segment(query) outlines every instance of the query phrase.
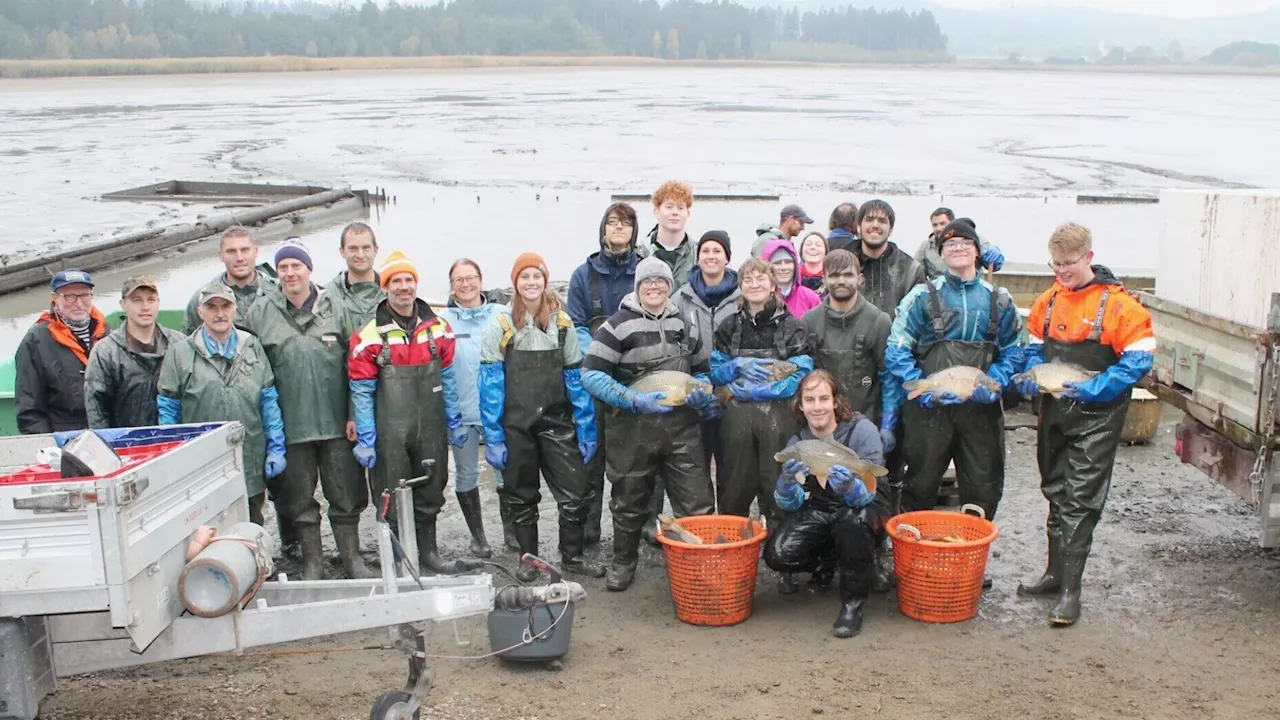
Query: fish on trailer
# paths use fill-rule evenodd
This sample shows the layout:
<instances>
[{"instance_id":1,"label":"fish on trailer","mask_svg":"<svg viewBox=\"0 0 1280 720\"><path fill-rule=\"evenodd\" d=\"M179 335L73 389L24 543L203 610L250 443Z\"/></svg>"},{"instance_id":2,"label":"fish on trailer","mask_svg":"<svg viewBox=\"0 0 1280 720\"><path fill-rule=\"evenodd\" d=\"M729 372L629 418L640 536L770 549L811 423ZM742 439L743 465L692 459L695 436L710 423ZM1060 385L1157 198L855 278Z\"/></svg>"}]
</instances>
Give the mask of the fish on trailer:
<instances>
[{"instance_id":1,"label":"fish on trailer","mask_svg":"<svg viewBox=\"0 0 1280 720\"><path fill-rule=\"evenodd\" d=\"M967 402L976 388L980 385L995 393L1003 392L1003 387L982 370L974 367L958 365L950 367L934 373L920 380L903 383L903 388L908 391L907 399L914 399L926 392L949 392Z\"/></svg>"},{"instance_id":2,"label":"fish on trailer","mask_svg":"<svg viewBox=\"0 0 1280 720\"><path fill-rule=\"evenodd\" d=\"M662 534L678 541L687 543L700 545L705 543L700 537L681 526L673 517L663 514L659 514L657 519Z\"/></svg>"},{"instance_id":3,"label":"fish on trailer","mask_svg":"<svg viewBox=\"0 0 1280 720\"><path fill-rule=\"evenodd\" d=\"M862 460L855 451L836 441L829 439L813 439L800 441L775 453L774 458L779 464L795 458L807 466L823 488L827 486L827 477L832 466L844 466L855 476L861 478L869 493L876 493L877 478L887 476L888 468ZM801 485L806 481L798 472L796 476Z\"/></svg>"},{"instance_id":4,"label":"fish on trailer","mask_svg":"<svg viewBox=\"0 0 1280 720\"><path fill-rule=\"evenodd\" d=\"M1040 391L1051 395L1056 398L1060 398L1067 389L1064 384L1068 382L1077 383L1083 382L1097 375L1096 371L1087 370L1080 366L1070 363L1055 360L1055 361L1043 363L1013 377L1013 382L1018 383L1029 378L1036 383Z\"/></svg>"}]
</instances>

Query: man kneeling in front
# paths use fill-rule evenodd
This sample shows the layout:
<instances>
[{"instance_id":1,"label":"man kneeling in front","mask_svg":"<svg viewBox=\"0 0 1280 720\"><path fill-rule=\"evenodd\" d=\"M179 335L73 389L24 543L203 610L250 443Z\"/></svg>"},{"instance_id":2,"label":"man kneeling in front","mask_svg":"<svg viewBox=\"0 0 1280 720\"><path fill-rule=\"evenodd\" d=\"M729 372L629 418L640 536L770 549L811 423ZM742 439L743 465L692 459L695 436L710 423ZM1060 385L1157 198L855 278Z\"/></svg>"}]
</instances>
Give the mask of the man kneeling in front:
<instances>
[{"instance_id":1,"label":"man kneeling in front","mask_svg":"<svg viewBox=\"0 0 1280 720\"><path fill-rule=\"evenodd\" d=\"M809 590L823 593L830 585L837 568L840 572L841 609L832 630L834 636L847 639L861 632L863 606L870 593L875 574L875 550L884 538L884 525L891 513L891 502L880 492L870 492L853 467L832 465L822 485L801 456L784 461L774 494L776 504L787 516L767 541L763 557L768 566L779 573L812 572ZM862 463L883 466L883 445L876 424L853 409L839 393L835 379L825 370L816 370L804 378L792 404L797 419L804 427L789 439L788 449L803 441L830 440L854 451Z\"/></svg>"}]
</instances>

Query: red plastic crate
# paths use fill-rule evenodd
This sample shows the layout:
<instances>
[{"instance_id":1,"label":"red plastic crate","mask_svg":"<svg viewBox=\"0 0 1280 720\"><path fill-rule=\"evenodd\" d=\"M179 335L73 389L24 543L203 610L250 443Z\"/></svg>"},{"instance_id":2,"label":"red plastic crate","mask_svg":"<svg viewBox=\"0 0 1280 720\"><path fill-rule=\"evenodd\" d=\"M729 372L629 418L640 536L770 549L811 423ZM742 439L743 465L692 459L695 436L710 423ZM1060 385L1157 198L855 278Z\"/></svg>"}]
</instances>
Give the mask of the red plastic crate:
<instances>
[{"instance_id":1,"label":"red plastic crate","mask_svg":"<svg viewBox=\"0 0 1280 720\"><path fill-rule=\"evenodd\" d=\"M120 469L107 475L76 478L62 478L60 470L55 470L46 464L33 464L17 472L0 476L0 486L11 485L22 485L61 482L91 481L113 477L181 445L185 441L172 441L151 445L122 448L113 448L125 463Z\"/></svg>"}]
</instances>

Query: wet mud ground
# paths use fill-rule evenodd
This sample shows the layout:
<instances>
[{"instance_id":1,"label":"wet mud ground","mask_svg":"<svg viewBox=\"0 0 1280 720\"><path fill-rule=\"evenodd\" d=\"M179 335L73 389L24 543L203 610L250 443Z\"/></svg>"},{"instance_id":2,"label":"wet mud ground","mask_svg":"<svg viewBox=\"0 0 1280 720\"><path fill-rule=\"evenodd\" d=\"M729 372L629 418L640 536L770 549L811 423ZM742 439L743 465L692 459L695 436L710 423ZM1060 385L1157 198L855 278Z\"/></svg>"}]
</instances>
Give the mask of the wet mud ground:
<instances>
[{"instance_id":1,"label":"wet mud ground","mask_svg":"<svg viewBox=\"0 0 1280 720\"><path fill-rule=\"evenodd\" d=\"M904 720L966 717L1062 720L1073 718L1280 718L1280 553L1258 549L1252 508L1172 456L1175 412L1167 412L1152 444L1121 448L1109 501L1086 573L1083 618L1073 629L1051 629L1044 620L1050 601L1016 598L1015 583L1042 570L1044 501L1039 492L1032 429L1009 431L1006 491L997 521L1001 529L988 567L995 586L984 594L978 618L954 625L922 625L899 614L894 593L872 596L861 636L838 641L828 633L838 607L837 596L779 596L774 574L761 565L753 617L737 627L713 629L682 625L674 616L660 550L644 546L637 582L626 593L607 593L601 580L586 580L589 600L578 607L569 654L559 664L509 664L494 660L434 660L439 675L423 718L711 718L882 717ZM199 658L61 680L58 692L44 704L44 720L187 718L366 718L376 696L405 682L406 659L392 649L278 656ZM487 653L487 632L481 619L459 622L456 632L473 644L459 648L451 624L432 632L430 652L449 656ZM446 558L463 556L469 539L451 493L441 532ZM514 565L515 555L503 548L491 474L482 477L489 535L498 560ZM386 634L371 631L300 644L296 648L377 644ZM542 509L543 552L554 560L554 507L546 496ZM607 561L607 546L593 549L598 559Z\"/></svg>"}]
</instances>

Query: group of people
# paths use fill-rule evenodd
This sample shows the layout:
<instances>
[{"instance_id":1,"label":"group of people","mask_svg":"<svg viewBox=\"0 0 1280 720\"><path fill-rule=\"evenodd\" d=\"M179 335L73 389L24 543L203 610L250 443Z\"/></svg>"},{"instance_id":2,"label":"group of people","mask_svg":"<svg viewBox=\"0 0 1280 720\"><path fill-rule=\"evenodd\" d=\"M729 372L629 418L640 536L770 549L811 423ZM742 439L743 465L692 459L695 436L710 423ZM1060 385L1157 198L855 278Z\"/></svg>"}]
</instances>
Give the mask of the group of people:
<instances>
[{"instance_id":1,"label":"group of people","mask_svg":"<svg viewBox=\"0 0 1280 720\"><path fill-rule=\"evenodd\" d=\"M19 422L23 432L232 420L245 424L244 470L256 522L270 497L286 544L299 545L307 578L321 576L319 478L344 569L351 578L371 575L359 555L357 521L370 496L406 477L429 474L413 491L419 562L426 571L447 572L435 539L452 450L457 500L471 532L471 554L489 558L477 487L480 449L495 472L506 546L536 554L542 481L558 503L559 547L564 570L604 579L608 590L624 591L634 580L641 541L651 541L666 500L676 517L713 513L748 515L754 502L770 528L764 556L786 594L799 591L796 574L809 573L808 590L826 593L839 573L840 608L833 634L856 635L872 588L887 589L885 521L896 512L933 508L945 469L954 461L961 499L996 515L1004 480L1004 389L1038 395L1034 381L1014 382L1015 375L1041 362L1069 361L1099 374L1042 404L1038 457L1048 509L1048 564L1042 579L1018 586L1019 594L1054 594L1051 622L1071 625L1078 617L1081 576L1105 498L1131 388L1151 366L1155 343L1149 315L1094 258L1089 230L1068 222L1047 243L1056 282L1031 308L1028 347L1020 341L1021 321L1009 293L983 279L979 270L1002 265L1001 250L980 240L975 223L941 207L934 215L934 232L913 258L891 242L895 213L882 199L835 207L826 233L804 230L814 220L795 204L758 230L748 259L732 270L729 234L713 229L694 241L686 229L695 197L688 185L670 180L651 195L656 224L642 239L636 209L623 202L607 207L599 227L599 246L571 276L566 298L554 291L544 258L525 252L513 263L509 301L488 296L480 266L466 257L451 263L449 305L440 313L418 296L419 269L397 250L374 269L378 246L372 229L360 222L344 227L339 246L348 268L323 287L311 282L311 254L298 240L287 240L262 268L249 230L232 227L220 240L225 271L191 298L185 335L155 327L157 288L148 277L131 278L122 289L125 324L107 337L88 273L67 270L54 276L52 306L25 338L18 356ZM808 439L832 439L890 472L872 493L848 468L835 467L821 480L799 461L775 462L776 451ZM939 390L908 399L903 388L951 366L981 368L1001 390L980 387L967 399ZM640 378L665 369L698 378L682 404L632 388ZM606 477L614 527L608 568L585 558L585 548L599 540ZM524 565L519 578L532 582L538 571Z\"/></svg>"}]
</instances>

